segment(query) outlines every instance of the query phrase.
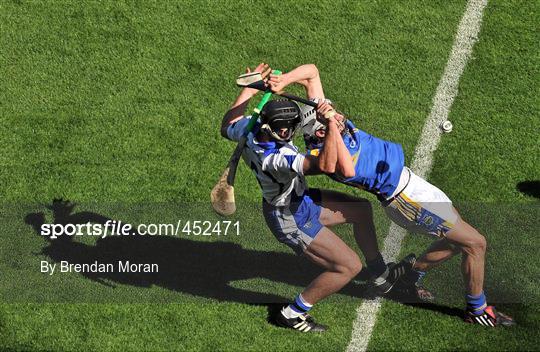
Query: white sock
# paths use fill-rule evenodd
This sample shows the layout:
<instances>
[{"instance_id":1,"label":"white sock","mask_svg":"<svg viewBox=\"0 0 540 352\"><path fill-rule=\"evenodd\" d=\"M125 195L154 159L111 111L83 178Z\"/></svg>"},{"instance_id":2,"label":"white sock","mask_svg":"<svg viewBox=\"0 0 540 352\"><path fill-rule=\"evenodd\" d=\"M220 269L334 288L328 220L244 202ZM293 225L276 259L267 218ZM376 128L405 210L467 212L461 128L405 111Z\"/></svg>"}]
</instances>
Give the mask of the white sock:
<instances>
[{"instance_id":1,"label":"white sock","mask_svg":"<svg viewBox=\"0 0 540 352\"><path fill-rule=\"evenodd\" d=\"M300 316L301 315L305 314L305 312L299 312L292 307L293 304L289 304L288 306L282 309L281 313L288 319L296 318ZM304 307L306 311L306 312L310 310L311 309L313 305L309 303L303 298L301 294L299 294L295 299L296 304L300 307Z\"/></svg>"},{"instance_id":2,"label":"white sock","mask_svg":"<svg viewBox=\"0 0 540 352\"><path fill-rule=\"evenodd\" d=\"M285 318L290 319L296 318L302 315L304 313L300 313L294 310L288 305L281 310L281 312Z\"/></svg>"}]
</instances>

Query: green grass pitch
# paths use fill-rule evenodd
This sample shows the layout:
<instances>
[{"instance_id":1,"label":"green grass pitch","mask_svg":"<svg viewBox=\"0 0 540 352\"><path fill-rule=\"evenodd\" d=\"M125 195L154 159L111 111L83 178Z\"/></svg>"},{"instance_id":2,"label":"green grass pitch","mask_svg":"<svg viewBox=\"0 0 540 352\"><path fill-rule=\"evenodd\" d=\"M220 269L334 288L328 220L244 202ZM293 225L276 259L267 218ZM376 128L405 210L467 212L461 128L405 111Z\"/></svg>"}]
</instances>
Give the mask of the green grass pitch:
<instances>
[{"instance_id":1,"label":"green grass pitch","mask_svg":"<svg viewBox=\"0 0 540 352\"><path fill-rule=\"evenodd\" d=\"M87 217L97 214L135 224L184 220L220 220L209 208L209 193L235 146L219 137L219 121L238 92L233 79L247 66L263 61L285 71L305 62L318 65L327 96L367 132L402 143L409 163L450 52L456 28L465 8L465 1L204 1L0 1L0 203L0 351L230 350L343 351L349 342L356 308L362 301L360 288L352 286L315 306L314 315L332 328L322 335L300 334L269 325L267 302L291 299L314 275L314 268L275 240L262 222L258 184L245 165L239 167L235 189L239 210L230 220L242 222L241 235L156 238L140 243L82 239L60 248L39 237L32 226L40 221L51 221L51 201L58 197L77 203L74 212ZM539 254L540 202L534 197L517 191L522 182L540 180L538 24L538 2L490 1L485 11L479 41L460 81L460 90L449 116L455 131L442 137L429 179L447 193L468 221L476 225L489 241L486 284L487 297L519 322L516 328L492 330L463 324L454 312L463 306L458 257L427 274L426 285L438 294L436 310L384 302L368 348L374 350L538 350L540 321ZM39 272L39 261L113 256L118 254L161 262L163 270L158 276L86 276L76 273L46 275ZM419 252L429 244L430 239L408 235L401 253ZM324 177L314 177L309 185L352 192ZM376 205L376 225L381 242L390 224ZM337 231L354 248L350 227L342 226ZM353 191L375 202L374 197ZM260 304L246 304L245 297Z\"/></svg>"}]
</instances>

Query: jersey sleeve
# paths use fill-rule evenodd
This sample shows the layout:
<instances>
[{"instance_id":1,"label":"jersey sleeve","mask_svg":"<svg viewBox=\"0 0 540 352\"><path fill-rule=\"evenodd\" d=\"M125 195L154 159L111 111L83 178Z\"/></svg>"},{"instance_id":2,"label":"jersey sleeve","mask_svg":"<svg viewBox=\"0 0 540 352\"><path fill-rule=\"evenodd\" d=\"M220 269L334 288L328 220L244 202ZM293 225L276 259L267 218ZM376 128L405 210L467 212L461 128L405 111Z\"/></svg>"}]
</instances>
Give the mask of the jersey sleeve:
<instances>
[{"instance_id":1,"label":"jersey sleeve","mask_svg":"<svg viewBox=\"0 0 540 352\"><path fill-rule=\"evenodd\" d=\"M303 175L303 167L305 156L299 153L284 153L277 150L273 152L266 156L263 162L262 167L263 171L267 171L275 175L295 173L299 175Z\"/></svg>"},{"instance_id":2,"label":"jersey sleeve","mask_svg":"<svg viewBox=\"0 0 540 352\"><path fill-rule=\"evenodd\" d=\"M243 135L244 135L247 129L247 126L251 118L251 116L246 116L248 117L244 117L237 121L229 125L227 129L227 138L233 141L239 141Z\"/></svg>"}]
</instances>

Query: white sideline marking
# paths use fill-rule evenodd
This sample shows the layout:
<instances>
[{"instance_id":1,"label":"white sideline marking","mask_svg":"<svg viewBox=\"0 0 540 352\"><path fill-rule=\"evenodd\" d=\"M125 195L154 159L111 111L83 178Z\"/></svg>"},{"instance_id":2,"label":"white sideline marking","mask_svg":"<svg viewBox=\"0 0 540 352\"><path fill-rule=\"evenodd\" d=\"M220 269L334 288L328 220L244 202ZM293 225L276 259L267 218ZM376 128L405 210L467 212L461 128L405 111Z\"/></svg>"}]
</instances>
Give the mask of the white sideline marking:
<instances>
[{"instance_id":1,"label":"white sideline marking","mask_svg":"<svg viewBox=\"0 0 540 352\"><path fill-rule=\"evenodd\" d=\"M432 167L434 152L437 148L441 137L440 124L447 120L450 109L457 94L460 77L472 52L473 47L478 38L484 9L487 4L487 0L470 0L467 5L465 12L458 27L451 53L435 94L431 111L423 127L420 139L416 146L411 168L414 173L423 178L427 178ZM369 343L378 312L382 302L380 297L373 300L366 300L357 308L357 316L353 324L351 340L347 348L347 352L366 351ZM406 233L404 229L392 223L389 229L389 235L385 238L382 254L386 261L395 261L400 251L402 241Z\"/></svg>"}]
</instances>

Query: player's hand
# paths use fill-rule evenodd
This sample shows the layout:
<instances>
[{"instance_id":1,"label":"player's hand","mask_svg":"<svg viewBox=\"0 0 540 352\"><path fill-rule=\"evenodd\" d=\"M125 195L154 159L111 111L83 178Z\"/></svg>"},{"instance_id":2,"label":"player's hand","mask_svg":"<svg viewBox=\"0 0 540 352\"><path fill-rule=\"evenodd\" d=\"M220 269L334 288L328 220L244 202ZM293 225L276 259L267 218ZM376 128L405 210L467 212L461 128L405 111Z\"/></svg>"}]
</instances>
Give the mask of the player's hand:
<instances>
[{"instance_id":1,"label":"player's hand","mask_svg":"<svg viewBox=\"0 0 540 352\"><path fill-rule=\"evenodd\" d=\"M263 79L265 79L271 72L272 71L270 67L267 63L260 63L255 69L251 70L250 67L246 67L246 73L256 72L260 72L262 76Z\"/></svg>"},{"instance_id":2,"label":"player's hand","mask_svg":"<svg viewBox=\"0 0 540 352\"><path fill-rule=\"evenodd\" d=\"M345 128L345 124L346 120L344 116L336 111L332 105L326 101L318 102L317 113L317 117L318 121L328 126L332 125L336 125L336 126L341 133Z\"/></svg>"},{"instance_id":3,"label":"player's hand","mask_svg":"<svg viewBox=\"0 0 540 352\"><path fill-rule=\"evenodd\" d=\"M267 64L265 63L261 63L256 67L255 72L260 72L263 80L266 80L271 73L272 71L271 67Z\"/></svg>"},{"instance_id":4,"label":"player's hand","mask_svg":"<svg viewBox=\"0 0 540 352\"><path fill-rule=\"evenodd\" d=\"M336 114L335 110L329 103L325 101L322 101L318 103L317 112L317 117L320 122L326 124L330 121L328 120L333 120Z\"/></svg>"},{"instance_id":5,"label":"player's hand","mask_svg":"<svg viewBox=\"0 0 540 352\"><path fill-rule=\"evenodd\" d=\"M272 70L268 64L264 63L260 63L257 67L252 70L250 67L246 67L246 73L256 72L260 72L263 79L263 80L267 80L268 79L268 75L270 74ZM256 95L259 91L256 89L248 88L244 88L245 91L250 93L252 96Z\"/></svg>"},{"instance_id":6,"label":"player's hand","mask_svg":"<svg viewBox=\"0 0 540 352\"><path fill-rule=\"evenodd\" d=\"M278 94L282 92L287 85L286 79L285 78L285 74L280 75L276 75L271 73L269 76L267 83L268 88L273 92Z\"/></svg>"}]
</instances>

